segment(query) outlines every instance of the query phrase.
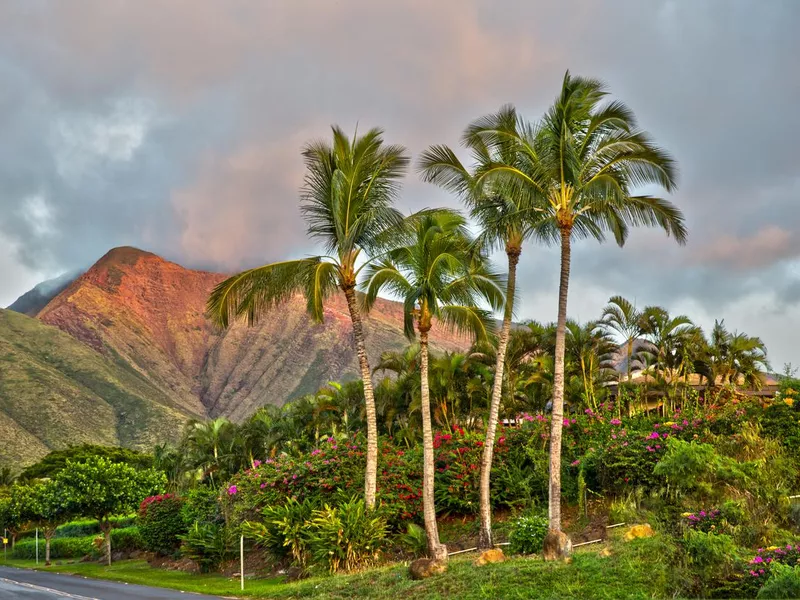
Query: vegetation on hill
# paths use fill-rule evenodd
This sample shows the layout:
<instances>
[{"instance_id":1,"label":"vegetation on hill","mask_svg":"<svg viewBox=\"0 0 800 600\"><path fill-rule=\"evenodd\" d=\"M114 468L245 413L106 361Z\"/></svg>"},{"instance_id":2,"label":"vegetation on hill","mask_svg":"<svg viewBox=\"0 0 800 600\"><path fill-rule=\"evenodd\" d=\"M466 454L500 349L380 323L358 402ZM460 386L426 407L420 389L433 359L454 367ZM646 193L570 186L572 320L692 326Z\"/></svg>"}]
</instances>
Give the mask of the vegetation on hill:
<instances>
[{"instance_id":1,"label":"vegetation on hill","mask_svg":"<svg viewBox=\"0 0 800 600\"><path fill-rule=\"evenodd\" d=\"M137 372L112 358L104 357L67 334L30 317L6 310L0 310L0 434L4 442L0 445L0 464L17 468L28 465L43 457L52 449L63 449L82 442L147 449L158 441L174 439L187 419L203 414L186 412L175 406L169 396L156 388Z\"/></svg>"}]
</instances>

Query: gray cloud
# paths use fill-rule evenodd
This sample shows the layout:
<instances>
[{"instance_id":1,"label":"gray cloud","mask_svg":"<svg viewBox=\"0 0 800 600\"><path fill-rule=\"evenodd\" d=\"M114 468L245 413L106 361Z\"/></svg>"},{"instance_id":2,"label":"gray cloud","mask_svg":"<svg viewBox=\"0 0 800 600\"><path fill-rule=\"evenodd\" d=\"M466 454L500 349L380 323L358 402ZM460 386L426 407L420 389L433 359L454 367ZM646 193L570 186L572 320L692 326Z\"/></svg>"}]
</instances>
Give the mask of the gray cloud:
<instances>
[{"instance_id":1,"label":"gray cloud","mask_svg":"<svg viewBox=\"0 0 800 600\"><path fill-rule=\"evenodd\" d=\"M510 101L531 118L539 116L555 95L564 70L600 77L636 111L642 125L679 159L682 187L672 198L686 212L691 242L683 249L657 232L635 232L625 249L583 241L576 248L571 304L581 318L593 317L610 293L622 293L649 303L694 308L704 319L730 311L737 327L759 334L763 322L772 352L787 361L795 350L773 321L780 315L797 327L798 202L800 113L794 108L799 94L800 5L793 0L758 2L672 0L558 3L474 0L375 2L360 0L329 2L142 0L137 2L12 0L0 5L0 245L8 249L0 266L0 305L11 301L37 279L92 262L113 245L136 244L194 267L231 269L310 251L297 210L297 191L302 181L301 146L311 138L326 136L330 122L346 127L382 125L391 141L406 144L415 155L430 143L457 144L461 129L472 119ZM527 248L522 261L523 317L549 318L553 312L557 260L553 250ZM452 198L410 176L401 203L403 210L454 202Z\"/></svg>"}]
</instances>

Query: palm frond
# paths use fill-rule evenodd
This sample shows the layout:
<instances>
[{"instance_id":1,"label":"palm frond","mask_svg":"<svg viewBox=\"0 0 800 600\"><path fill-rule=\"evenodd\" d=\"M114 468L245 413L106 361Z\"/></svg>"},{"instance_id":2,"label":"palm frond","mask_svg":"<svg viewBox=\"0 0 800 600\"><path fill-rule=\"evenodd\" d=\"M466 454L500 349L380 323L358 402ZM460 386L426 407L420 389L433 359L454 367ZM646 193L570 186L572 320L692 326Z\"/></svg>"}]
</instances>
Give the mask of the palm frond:
<instances>
[{"instance_id":1,"label":"palm frond","mask_svg":"<svg viewBox=\"0 0 800 600\"><path fill-rule=\"evenodd\" d=\"M306 289L308 285L309 276L313 274L322 262L320 257L275 263L242 272L225 280L216 286L211 293L207 302L207 313L212 322L221 327L228 327L234 319L245 316L250 324L256 323L260 314L284 302L297 293Z\"/></svg>"}]
</instances>

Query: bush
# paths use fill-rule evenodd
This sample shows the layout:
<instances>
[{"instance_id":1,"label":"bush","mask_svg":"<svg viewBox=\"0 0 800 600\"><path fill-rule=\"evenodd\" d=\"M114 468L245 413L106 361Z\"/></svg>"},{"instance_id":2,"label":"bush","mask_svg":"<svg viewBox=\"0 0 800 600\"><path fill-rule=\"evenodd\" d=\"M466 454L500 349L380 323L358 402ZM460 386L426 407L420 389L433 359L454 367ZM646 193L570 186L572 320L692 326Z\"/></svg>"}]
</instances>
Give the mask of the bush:
<instances>
[{"instance_id":1,"label":"bush","mask_svg":"<svg viewBox=\"0 0 800 600\"><path fill-rule=\"evenodd\" d=\"M95 519L83 519L69 522L59 527L56 532L56 538L75 538L93 535L97 535L101 533L99 522ZM136 516L126 516L124 517L112 517L110 521L113 528L123 528L135 525L136 521Z\"/></svg>"},{"instance_id":2,"label":"bush","mask_svg":"<svg viewBox=\"0 0 800 600\"><path fill-rule=\"evenodd\" d=\"M264 508L262 521L244 523L243 530L245 535L255 540L257 545L278 559L290 559L295 566L306 568L312 563L326 566L330 572L350 571L367 566L376 560L387 533L387 526L385 518L367 513L363 499L352 499L334 508L327 505L317 510L308 498L302 502L290 498L284 505Z\"/></svg>"},{"instance_id":3,"label":"bush","mask_svg":"<svg viewBox=\"0 0 800 600\"><path fill-rule=\"evenodd\" d=\"M511 552L517 554L528 554L541 553L543 542L548 530L548 519L543 516L522 516L515 520L511 528L509 539Z\"/></svg>"},{"instance_id":4,"label":"bush","mask_svg":"<svg viewBox=\"0 0 800 600\"><path fill-rule=\"evenodd\" d=\"M185 524L188 527L197 522L204 523L213 523L220 524L224 522L224 517L220 510L219 498L217 491L209 487L203 486L199 486L188 491L185 496L182 511L182 516Z\"/></svg>"},{"instance_id":5,"label":"bush","mask_svg":"<svg viewBox=\"0 0 800 600\"><path fill-rule=\"evenodd\" d=\"M141 504L138 515L139 529L143 544L145 549L162 555L173 555L180 545L179 536L185 534L188 529L182 513L184 503L182 499L171 494L147 497Z\"/></svg>"},{"instance_id":6,"label":"bush","mask_svg":"<svg viewBox=\"0 0 800 600\"><path fill-rule=\"evenodd\" d=\"M330 572L349 572L372 565L379 557L381 547L385 540L387 531L386 521L381 516L373 516L367 513L364 501L360 499L353 499L335 508L326 507L316 511L310 523L309 548L316 564L326 564Z\"/></svg>"},{"instance_id":7,"label":"bush","mask_svg":"<svg viewBox=\"0 0 800 600\"><path fill-rule=\"evenodd\" d=\"M234 531L228 527L211 523L195 523L186 534L178 537L183 543L181 549L183 555L197 562L203 572L208 572L219 569L223 563L235 557L236 545L236 536Z\"/></svg>"},{"instance_id":8,"label":"bush","mask_svg":"<svg viewBox=\"0 0 800 600\"><path fill-rule=\"evenodd\" d=\"M130 552L139 551L145 549L143 540L140 534L139 528L134 526L124 528L111 530L111 537L112 551L117 552Z\"/></svg>"},{"instance_id":9,"label":"bush","mask_svg":"<svg viewBox=\"0 0 800 600\"><path fill-rule=\"evenodd\" d=\"M800 598L800 564L793 567L778 563L772 569L768 580L758 593L757 598L780 599L793 599Z\"/></svg>"},{"instance_id":10,"label":"bush","mask_svg":"<svg viewBox=\"0 0 800 600\"><path fill-rule=\"evenodd\" d=\"M402 545L411 553L415 556L423 556L427 550L427 535L425 529L414 523L408 523L406 533L400 535L399 539Z\"/></svg>"},{"instance_id":11,"label":"bush","mask_svg":"<svg viewBox=\"0 0 800 600\"><path fill-rule=\"evenodd\" d=\"M308 561L308 523L313 516L314 506L309 499L299 502L293 497L281 505L266 507L262 512L263 520L254 522L248 521L243 526L244 534L255 541L257 545L279 560L288 558L297 566L304 568Z\"/></svg>"},{"instance_id":12,"label":"bush","mask_svg":"<svg viewBox=\"0 0 800 600\"><path fill-rule=\"evenodd\" d=\"M53 538L51 541L51 559L61 559L65 558L76 559L96 554L93 544L93 536L78 538ZM36 551L35 540L25 540L16 543L13 549L10 553L11 557L17 559L34 559L36 555ZM45 544L43 539L40 539L39 548L39 557L43 561L45 550Z\"/></svg>"}]
</instances>

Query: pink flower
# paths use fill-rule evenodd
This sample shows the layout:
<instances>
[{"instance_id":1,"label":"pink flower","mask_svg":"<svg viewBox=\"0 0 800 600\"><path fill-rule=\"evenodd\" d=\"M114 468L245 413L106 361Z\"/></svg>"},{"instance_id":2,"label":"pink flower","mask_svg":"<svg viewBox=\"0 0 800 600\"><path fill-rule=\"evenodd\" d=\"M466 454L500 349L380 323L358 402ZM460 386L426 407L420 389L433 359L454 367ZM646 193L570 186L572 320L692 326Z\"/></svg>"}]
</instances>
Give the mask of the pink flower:
<instances>
[{"instance_id":1,"label":"pink flower","mask_svg":"<svg viewBox=\"0 0 800 600\"><path fill-rule=\"evenodd\" d=\"M580 460L578 459L571 463L571 466L576 466L580 464Z\"/></svg>"},{"instance_id":2,"label":"pink flower","mask_svg":"<svg viewBox=\"0 0 800 600\"><path fill-rule=\"evenodd\" d=\"M228 489L228 494L232 496L237 494L238 492L237 486L235 485L231 485Z\"/></svg>"},{"instance_id":3,"label":"pink flower","mask_svg":"<svg viewBox=\"0 0 800 600\"><path fill-rule=\"evenodd\" d=\"M658 432L653 431L647 438L648 439L659 439L660 436L659 436Z\"/></svg>"},{"instance_id":4,"label":"pink flower","mask_svg":"<svg viewBox=\"0 0 800 600\"><path fill-rule=\"evenodd\" d=\"M616 426L621 425L622 421L621 420L617 418L614 418L610 420L610 424Z\"/></svg>"},{"instance_id":5,"label":"pink flower","mask_svg":"<svg viewBox=\"0 0 800 600\"><path fill-rule=\"evenodd\" d=\"M261 483L260 486L261 489L264 489L266 487L266 483Z\"/></svg>"}]
</instances>

